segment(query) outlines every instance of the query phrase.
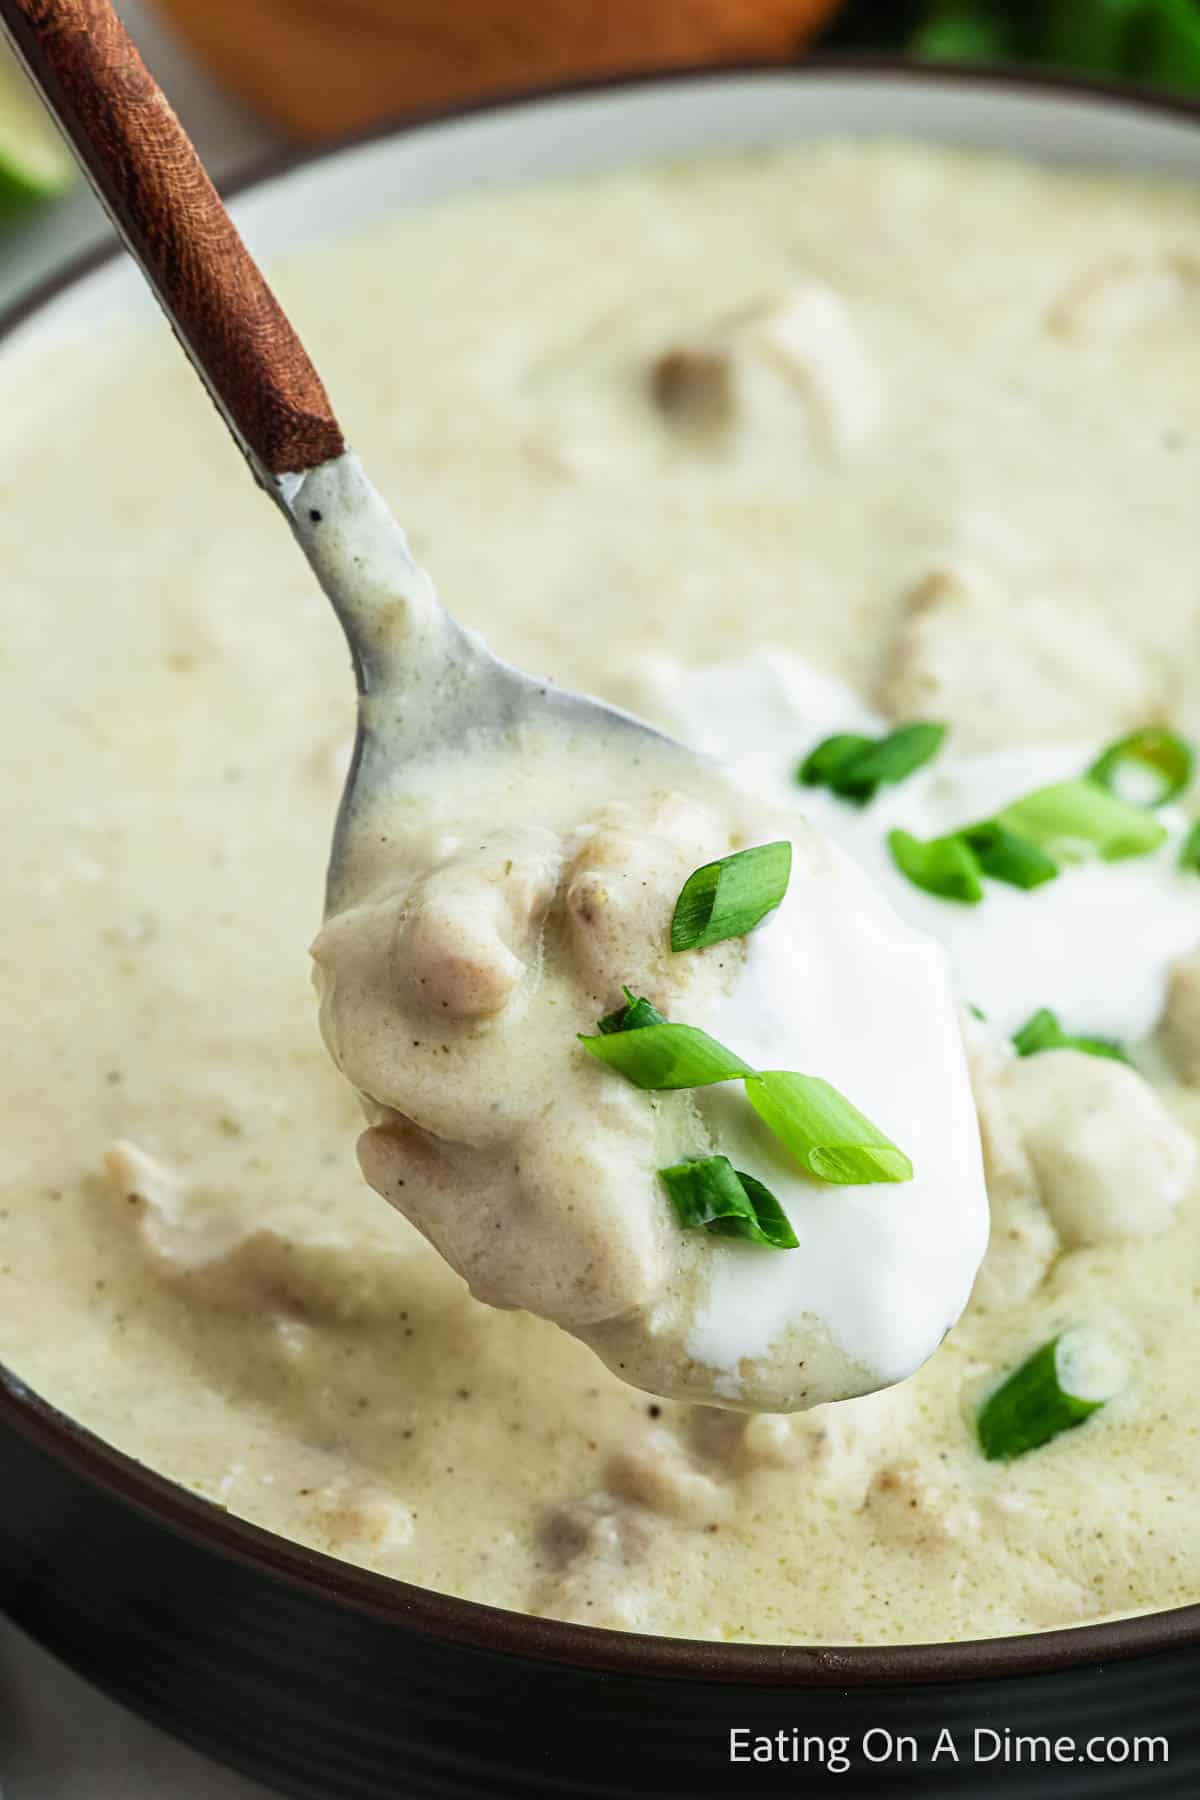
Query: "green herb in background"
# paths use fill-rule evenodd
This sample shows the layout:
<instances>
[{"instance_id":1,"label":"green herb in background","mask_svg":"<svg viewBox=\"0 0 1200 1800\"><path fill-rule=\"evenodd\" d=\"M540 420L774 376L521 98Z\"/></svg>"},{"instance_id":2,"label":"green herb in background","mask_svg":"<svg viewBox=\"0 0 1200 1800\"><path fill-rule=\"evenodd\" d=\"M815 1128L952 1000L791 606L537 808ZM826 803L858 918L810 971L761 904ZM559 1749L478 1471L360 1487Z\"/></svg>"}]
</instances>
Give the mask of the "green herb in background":
<instances>
[{"instance_id":1,"label":"green herb in background","mask_svg":"<svg viewBox=\"0 0 1200 1800\"><path fill-rule=\"evenodd\" d=\"M1200 0L902 0L884 9L874 0L850 0L827 42L836 46L905 48L917 56L946 61L1020 61L1079 71L1097 77L1135 80L1181 91L1200 91Z\"/></svg>"},{"instance_id":2,"label":"green herb in background","mask_svg":"<svg viewBox=\"0 0 1200 1800\"><path fill-rule=\"evenodd\" d=\"M907 47L916 55L932 59L956 61L1005 61L1017 56L1018 50L1012 20L1006 16L1007 8L983 4L952 4L928 9L930 15L913 33Z\"/></svg>"},{"instance_id":3,"label":"green herb in background","mask_svg":"<svg viewBox=\"0 0 1200 1800\"><path fill-rule=\"evenodd\" d=\"M74 161L5 42L0 41L0 224L64 192L74 178Z\"/></svg>"}]
</instances>

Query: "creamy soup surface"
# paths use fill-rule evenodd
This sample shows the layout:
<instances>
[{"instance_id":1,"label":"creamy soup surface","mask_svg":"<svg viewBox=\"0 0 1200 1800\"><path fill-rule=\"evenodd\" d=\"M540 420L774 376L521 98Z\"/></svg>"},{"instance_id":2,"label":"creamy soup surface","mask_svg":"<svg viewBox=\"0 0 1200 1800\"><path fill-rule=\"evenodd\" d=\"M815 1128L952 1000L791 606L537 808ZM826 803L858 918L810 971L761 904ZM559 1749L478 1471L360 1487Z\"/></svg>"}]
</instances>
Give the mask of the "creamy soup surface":
<instances>
[{"instance_id":1,"label":"creamy soup surface","mask_svg":"<svg viewBox=\"0 0 1200 1800\"><path fill-rule=\"evenodd\" d=\"M518 664L633 707L724 758L758 804L805 811L861 861L904 917L947 944L962 1000L987 1015L965 1023L992 1213L991 1244L966 1313L920 1373L881 1394L755 1418L638 1394L545 1319L483 1307L410 1224L364 1186L352 1152L362 1113L320 1045L304 951L320 921L325 855L353 727L353 688L334 615L244 472L186 366L158 331L120 331L0 362L0 546L7 586L0 674L11 745L37 748L0 794L7 871L0 902L0 986L15 1048L0 1102L0 1354L29 1384L113 1443L248 1520L385 1573L495 1604L612 1627L725 1639L887 1643L1034 1630L1200 1599L1192 1374L1199 1363L1200 878L1177 869L1193 796L1164 807L1165 848L1142 860L1077 868L1032 894L995 885L970 909L911 890L878 849L892 825L927 837L1085 767L1105 743L1148 721L1200 735L1200 600L1193 555L1200 444L1200 204L1179 189L909 146L827 143L452 201L294 260L274 273L361 453L453 612ZM1120 1391L1082 1426L1008 1463L982 1457L974 1415L998 1380L1056 1332L1082 1325L1117 1352ZM818 738L919 717L949 726L943 760L861 812L792 780ZM1042 1004L1071 1031L1119 1036L1135 1067L1064 1049L1016 1058L1009 1035Z\"/></svg>"}]
</instances>

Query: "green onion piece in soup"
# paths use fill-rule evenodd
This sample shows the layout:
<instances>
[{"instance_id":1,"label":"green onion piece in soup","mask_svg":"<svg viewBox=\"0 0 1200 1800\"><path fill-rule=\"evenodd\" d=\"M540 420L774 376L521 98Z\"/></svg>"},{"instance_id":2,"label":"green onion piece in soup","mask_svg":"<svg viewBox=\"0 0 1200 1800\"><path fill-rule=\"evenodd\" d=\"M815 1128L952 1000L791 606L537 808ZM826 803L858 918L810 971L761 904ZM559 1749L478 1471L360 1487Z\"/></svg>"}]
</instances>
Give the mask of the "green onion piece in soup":
<instances>
[{"instance_id":1,"label":"green onion piece in soup","mask_svg":"<svg viewBox=\"0 0 1200 1800\"><path fill-rule=\"evenodd\" d=\"M913 884L937 897L966 904L976 904L983 899L982 870L977 855L959 834L922 841L904 830L894 829L888 833L887 841L894 863Z\"/></svg>"},{"instance_id":2,"label":"green onion piece in soup","mask_svg":"<svg viewBox=\"0 0 1200 1800\"><path fill-rule=\"evenodd\" d=\"M1068 850L1074 846L1094 849L1103 860L1115 860L1145 855L1160 847L1166 836L1165 828L1144 809L1127 803L1088 777L1046 786L1014 802L997 814L994 823L1042 848Z\"/></svg>"},{"instance_id":3,"label":"green onion piece in soup","mask_svg":"<svg viewBox=\"0 0 1200 1800\"><path fill-rule=\"evenodd\" d=\"M808 1171L823 1182L842 1185L910 1181L913 1167L907 1155L824 1079L784 1071L759 1072L699 1028L667 1021L650 1002L624 985L625 1004L598 1020L597 1035L578 1034L587 1052L645 1091L672 1091L741 1080L752 1107L771 1132ZM755 1177L733 1170L726 1157L691 1159L660 1172L679 1210L691 1194L695 1205L722 1197L732 1205L739 1191L757 1219L759 1228L776 1247L792 1247L782 1239L791 1231L775 1197ZM746 1228L713 1225L728 1235L753 1236ZM745 1217L733 1211L712 1217Z\"/></svg>"},{"instance_id":4,"label":"green onion piece in soup","mask_svg":"<svg viewBox=\"0 0 1200 1800\"><path fill-rule=\"evenodd\" d=\"M1028 891L1056 877L1059 872L1058 864L1036 844L1018 835L994 820L962 830L958 835L974 854L984 875Z\"/></svg>"},{"instance_id":5,"label":"green onion piece in soup","mask_svg":"<svg viewBox=\"0 0 1200 1800\"><path fill-rule=\"evenodd\" d=\"M795 770L795 779L800 785L826 786L838 792L838 782L851 770L855 758L871 747L874 740L863 734L844 733L833 735L819 742Z\"/></svg>"},{"instance_id":6,"label":"green onion piece in soup","mask_svg":"<svg viewBox=\"0 0 1200 1800\"><path fill-rule=\"evenodd\" d=\"M688 878L676 902L670 930L671 951L678 952L701 948L747 934L781 903L789 883L793 848L787 839L743 850L698 868Z\"/></svg>"},{"instance_id":7,"label":"green onion piece in soup","mask_svg":"<svg viewBox=\"0 0 1200 1800\"><path fill-rule=\"evenodd\" d=\"M1012 1042L1018 1054L1023 1057L1054 1049L1069 1049L1127 1063L1131 1060L1119 1043L1107 1038L1074 1035L1064 1032L1056 1015L1048 1009L1043 1008L1036 1011L1012 1037Z\"/></svg>"},{"instance_id":8,"label":"green onion piece in soup","mask_svg":"<svg viewBox=\"0 0 1200 1800\"><path fill-rule=\"evenodd\" d=\"M644 1028L648 1026L667 1023L665 1017L644 997L635 995L628 986L623 986L625 1003L597 1021L597 1030L602 1034L606 1035Z\"/></svg>"},{"instance_id":9,"label":"green onion piece in soup","mask_svg":"<svg viewBox=\"0 0 1200 1800\"><path fill-rule=\"evenodd\" d=\"M1028 891L1056 877L1060 871L1057 856L1092 849L1107 861L1144 855L1156 850L1166 838L1166 829L1143 808L1123 800L1091 777L1050 785L1014 801L993 817L927 841L897 828L888 833L888 845L897 868L914 884L937 897L973 905L982 900L984 875Z\"/></svg>"},{"instance_id":10,"label":"green onion piece in soup","mask_svg":"<svg viewBox=\"0 0 1200 1800\"><path fill-rule=\"evenodd\" d=\"M685 1024L659 1023L592 1036L581 1034L580 1039L586 1050L640 1088L655 1091L686 1089L742 1078L754 1072L750 1066L703 1031Z\"/></svg>"},{"instance_id":11,"label":"green onion piece in soup","mask_svg":"<svg viewBox=\"0 0 1200 1800\"><path fill-rule=\"evenodd\" d=\"M752 1107L780 1142L819 1180L844 1185L905 1182L913 1178L910 1158L832 1086L821 1078L784 1071L766 1071L746 1078L745 1088Z\"/></svg>"},{"instance_id":12,"label":"green onion piece in soup","mask_svg":"<svg viewBox=\"0 0 1200 1800\"><path fill-rule=\"evenodd\" d=\"M1191 826L1182 843L1179 855L1179 866L1182 870L1200 872L1200 820Z\"/></svg>"},{"instance_id":13,"label":"green onion piece in soup","mask_svg":"<svg viewBox=\"0 0 1200 1800\"><path fill-rule=\"evenodd\" d=\"M796 1248L799 1243L780 1203L765 1185L754 1177L734 1169L728 1158L720 1154L684 1162L658 1171L680 1223L685 1229L703 1228L711 1232L780 1249Z\"/></svg>"},{"instance_id":14,"label":"green onion piece in soup","mask_svg":"<svg viewBox=\"0 0 1200 1800\"><path fill-rule=\"evenodd\" d=\"M1063 1432L1080 1426L1121 1388L1123 1376L1110 1349L1090 1333L1071 1331L1058 1334L1039 1347L994 1390L977 1413L976 1427L979 1446L988 1460L1010 1460L1039 1448Z\"/></svg>"},{"instance_id":15,"label":"green onion piece in soup","mask_svg":"<svg viewBox=\"0 0 1200 1800\"><path fill-rule=\"evenodd\" d=\"M862 805L872 799L882 785L896 784L912 775L938 752L946 735L946 726L929 722L911 722L875 740L858 734L839 734L821 741L795 771L800 785L824 785L841 798Z\"/></svg>"},{"instance_id":16,"label":"green onion piece in soup","mask_svg":"<svg viewBox=\"0 0 1200 1800\"><path fill-rule=\"evenodd\" d=\"M1194 753L1191 746L1176 734L1159 727L1147 727L1129 734L1108 747L1087 771L1087 778L1131 804L1146 807L1158 807L1177 797L1188 787L1194 773Z\"/></svg>"}]
</instances>

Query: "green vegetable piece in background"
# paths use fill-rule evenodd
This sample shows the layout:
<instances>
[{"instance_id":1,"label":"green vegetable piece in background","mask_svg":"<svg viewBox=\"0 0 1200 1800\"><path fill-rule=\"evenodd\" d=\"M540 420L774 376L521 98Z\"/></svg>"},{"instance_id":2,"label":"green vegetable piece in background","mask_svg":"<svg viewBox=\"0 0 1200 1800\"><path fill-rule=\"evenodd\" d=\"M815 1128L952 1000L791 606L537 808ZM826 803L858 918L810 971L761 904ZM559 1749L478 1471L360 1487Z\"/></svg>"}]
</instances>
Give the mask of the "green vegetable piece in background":
<instances>
[{"instance_id":1,"label":"green vegetable piece in background","mask_svg":"<svg viewBox=\"0 0 1200 1800\"><path fill-rule=\"evenodd\" d=\"M1154 808L1173 800L1188 787L1194 771L1194 753L1190 745L1177 734L1152 725L1131 733L1109 746L1087 771L1088 778L1131 804ZM1142 788L1141 792L1122 792L1123 783L1126 788Z\"/></svg>"},{"instance_id":2,"label":"green vegetable piece in background","mask_svg":"<svg viewBox=\"0 0 1200 1800\"><path fill-rule=\"evenodd\" d=\"M1037 845L1005 828L997 822L991 821L964 830L960 835L977 858L984 875L1028 891L1056 877L1059 872L1058 864Z\"/></svg>"},{"instance_id":3,"label":"green vegetable piece in background","mask_svg":"<svg viewBox=\"0 0 1200 1800\"><path fill-rule=\"evenodd\" d=\"M76 171L73 159L6 44L0 38L0 224L40 203L58 197L71 185Z\"/></svg>"},{"instance_id":4,"label":"green vegetable piece in background","mask_svg":"<svg viewBox=\"0 0 1200 1800\"><path fill-rule=\"evenodd\" d=\"M1195 0L1143 0L1131 29L1131 72L1141 79L1184 92L1200 91L1200 7Z\"/></svg>"},{"instance_id":5,"label":"green vegetable piece in background","mask_svg":"<svg viewBox=\"0 0 1200 1800\"><path fill-rule=\"evenodd\" d=\"M1056 1015L1048 1009L1042 1007L1013 1035L1012 1042L1019 1055L1024 1057L1048 1050L1064 1048L1127 1063L1130 1059L1118 1042L1112 1039L1074 1035L1064 1032Z\"/></svg>"},{"instance_id":6,"label":"green vegetable piece in background","mask_svg":"<svg viewBox=\"0 0 1200 1800\"><path fill-rule=\"evenodd\" d=\"M1130 70L1133 53L1133 29L1139 14L1145 11L1147 0L1046 0L1034 10L1032 52L1042 61L1095 74L1121 74Z\"/></svg>"},{"instance_id":7,"label":"green vegetable piece in background","mask_svg":"<svg viewBox=\"0 0 1200 1800\"><path fill-rule=\"evenodd\" d=\"M899 36L913 55L949 61L1029 61L1099 77L1132 79L1183 92L1200 92L1200 0L928 0L916 9L917 23L910 24L912 8L886 8L870 0L860 5L850 0L834 38L857 45L895 43Z\"/></svg>"},{"instance_id":8,"label":"green vegetable piece in background","mask_svg":"<svg viewBox=\"0 0 1200 1800\"><path fill-rule=\"evenodd\" d=\"M924 841L898 828L888 833L888 845L897 867L913 884L938 897L966 904L976 904L983 899L982 872L978 857L959 833Z\"/></svg>"},{"instance_id":9,"label":"green vegetable piece in background","mask_svg":"<svg viewBox=\"0 0 1200 1800\"><path fill-rule=\"evenodd\" d=\"M863 805L872 800L880 786L905 781L936 754L945 739L946 727L933 722L915 721L896 728L877 740L857 734L839 734L821 741L796 770L796 780L803 785L825 785L842 799Z\"/></svg>"},{"instance_id":10,"label":"green vegetable piece in background","mask_svg":"<svg viewBox=\"0 0 1200 1800\"><path fill-rule=\"evenodd\" d=\"M911 38L909 47L914 55L936 60L955 61L1005 60L1017 53L1017 43L1013 21L1005 15L1005 9L983 0L945 0L927 8L928 17Z\"/></svg>"},{"instance_id":11,"label":"green vegetable piece in background","mask_svg":"<svg viewBox=\"0 0 1200 1800\"><path fill-rule=\"evenodd\" d=\"M1085 845L1093 848L1103 860L1118 860L1148 854L1159 847L1167 836L1165 829L1145 809L1128 804L1087 777L1046 786L1012 803L997 814L994 823L1045 849L1055 846Z\"/></svg>"},{"instance_id":12,"label":"green vegetable piece in background","mask_svg":"<svg viewBox=\"0 0 1200 1800\"><path fill-rule=\"evenodd\" d=\"M796 771L796 781L802 785L835 787L843 771L849 767L857 756L872 746L873 739L860 733L839 733L822 740L805 758Z\"/></svg>"}]
</instances>

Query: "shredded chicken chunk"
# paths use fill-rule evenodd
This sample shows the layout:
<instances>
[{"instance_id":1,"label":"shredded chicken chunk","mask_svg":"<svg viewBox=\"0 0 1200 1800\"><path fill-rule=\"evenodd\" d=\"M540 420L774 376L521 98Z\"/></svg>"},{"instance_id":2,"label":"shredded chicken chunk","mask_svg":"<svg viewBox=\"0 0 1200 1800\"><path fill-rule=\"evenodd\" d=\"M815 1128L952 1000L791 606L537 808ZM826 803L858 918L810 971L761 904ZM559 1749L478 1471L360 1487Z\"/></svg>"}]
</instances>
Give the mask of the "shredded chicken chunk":
<instances>
[{"instance_id":1,"label":"shredded chicken chunk","mask_svg":"<svg viewBox=\"0 0 1200 1800\"><path fill-rule=\"evenodd\" d=\"M979 1524L973 1507L949 1495L926 1474L919 1461L908 1459L886 1464L877 1470L867 1491L865 1506L879 1534L901 1540L915 1549L945 1549L969 1536Z\"/></svg>"},{"instance_id":2,"label":"shredded chicken chunk","mask_svg":"<svg viewBox=\"0 0 1200 1800\"><path fill-rule=\"evenodd\" d=\"M542 1542L553 1571L538 1585L529 1608L537 1615L616 1629L638 1629L641 1622L637 1571L653 1544L654 1522L650 1512L603 1492L556 1508L543 1527Z\"/></svg>"},{"instance_id":3,"label":"shredded chicken chunk","mask_svg":"<svg viewBox=\"0 0 1200 1800\"><path fill-rule=\"evenodd\" d=\"M600 1004L613 996L613 969L623 969L643 993L679 1010L700 992L730 987L745 951L738 940L682 958L670 954L664 928L686 878L709 859L720 828L709 809L680 795L666 795L645 810L618 803L604 810L594 829L587 832L565 875L564 900L568 943L581 979Z\"/></svg>"},{"instance_id":4,"label":"shredded chicken chunk","mask_svg":"<svg viewBox=\"0 0 1200 1800\"><path fill-rule=\"evenodd\" d=\"M1012 1065L1011 1047L968 1016L964 1022L972 1084L980 1127L991 1225L988 1248L973 1289L972 1304L981 1309L1001 1311L1032 1294L1050 1270L1062 1247L1059 1234L1046 1208L1005 1079Z\"/></svg>"},{"instance_id":5,"label":"shredded chicken chunk","mask_svg":"<svg viewBox=\"0 0 1200 1800\"><path fill-rule=\"evenodd\" d=\"M1154 1234L1167 1228L1194 1178L1197 1152L1194 1139L1172 1119L1156 1093L1136 1071L1118 1062L1071 1050L1054 1050L1012 1061L1004 1076L1005 1094L1048 1213L1063 1243L1072 1246Z\"/></svg>"},{"instance_id":6,"label":"shredded chicken chunk","mask_svg":"<svg viewBox=\"0 0 1200 1800\"><path fill-rule=\"evenodd\" d=\"M609 1484L619 1495L688 1524L698 1526L726 1521L732 1509L730 1493L691 1461L677 1438L669 1430L647 1430L639 1440L622 1448L612 1459L608 1473Z\"/></svg>"},{"instance_id":7,"label":"shredded chicken chunk","mask_svg":"<svg viewBox=\"0 0 1200 1800\"><path fill-rule=\"evenodd\" d=\"M1019 694L1022 735L1031 742L1094 737L1100 728L1124 729L1155 716L1163 699L1155 672L1096 618L1088 621L1088 657L1080 659L1075 620L1034 591L1021 591L965 559L932 569L907 595L876 686L875 697L883 712L897 721L930 716L949 724L961 749L987 748L1012 742L1013 694Z\"/></svg>"},{"instance_id":8,"label":"shredded chicken chunk","mask_svg":"<svg viewBox=\"0 0 1200 1800\"><path fill-rule=\"evenodd\" d=\"M1065 287L1052 304L1046 319L1051 331L1064 339L1106 342L1154 322L1200 296L1200 259L1187 253L1158 251L1150 255L1128 254L1116 255L1088 266Z\"/></svg>"},{"instance_id":9,"label":"shredded chicken chunk","mask_svg":"<svg viewBox=\"0 0 1200 1800\"><path fill-rule=\"evenodd\" d=\"M647 1304L659 1290L667 1267L666 1220L652 1204L631 1205L628 1198L648 1187L645 1170L653 1158L654 1123L632 1088L593 1080L578 1098L556 1098L554 1131L539 1127L544 1107L534 1111L519 1143L476 1149L444 1141L397 1115L365 1132L358 1142L359 1163L369 1184L416 1225L469 1284L477 1298L495 1306L520 1306L574 1329ZM571 1136L570 1190L564 1188L560 1132ZM528 1255L531 1240L540 1248L536 1259Z\"/></svg>"},{"instance_id":10,"label":"shredded chicken chunk","mask_svg":"<svg viewBox=\"0 0 1200 1800\"><path fill-rule=\"evenodd\" d=\"M827 282L811 279L797 282L783 295L763 300L719 321L705 336L665 349L651 365L651 392L660 411L672 428L700 439L726 435L736 426L753 424L760 437L795 426L797 401L812 445L829 456L848 456L862 449L875 435L881 411L880 384L846 300Z\"/></svg>"},{"instance_id":11,"label":"shredded chicken chunk","mask_svg":"<svg viewBox=\"0 0 1200 1800\"><path fill-rule=\"evenodd\" d=\"M276 1311L303 1320L332 1324L383 1323L404 1308L410 1272L406 1255L359 1239L312 1235L311 1225L288 1230L282 1223L245 1229L234 1222L218 1198L196 1190L167 1166L131 1142L118 1140L105 1155L104 1172L110 1188L130 1211L144 1253L161 1278L190 1299L212 1308L250 1314Z\"/></svg>"}]
</instances>

